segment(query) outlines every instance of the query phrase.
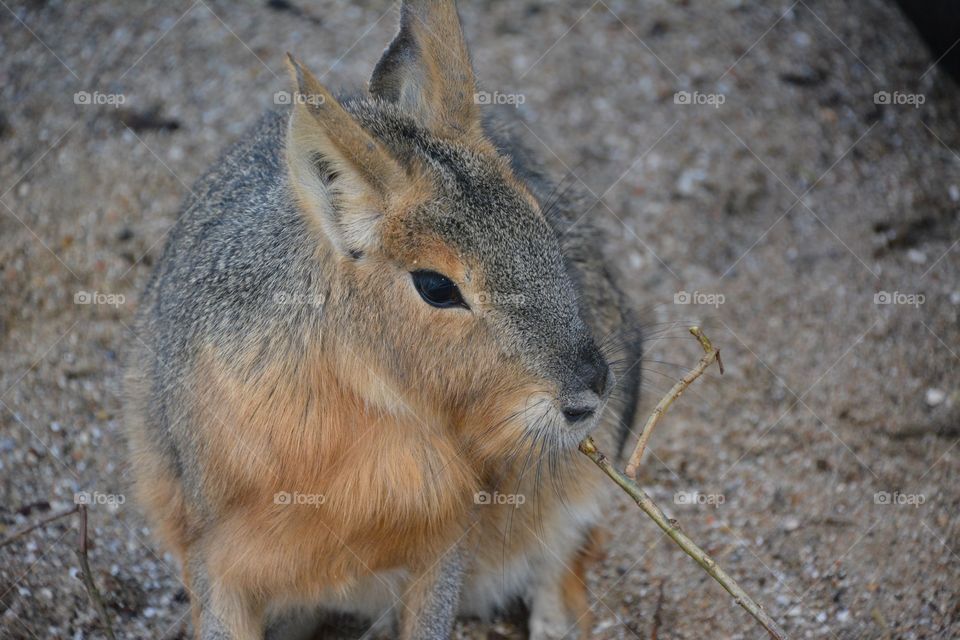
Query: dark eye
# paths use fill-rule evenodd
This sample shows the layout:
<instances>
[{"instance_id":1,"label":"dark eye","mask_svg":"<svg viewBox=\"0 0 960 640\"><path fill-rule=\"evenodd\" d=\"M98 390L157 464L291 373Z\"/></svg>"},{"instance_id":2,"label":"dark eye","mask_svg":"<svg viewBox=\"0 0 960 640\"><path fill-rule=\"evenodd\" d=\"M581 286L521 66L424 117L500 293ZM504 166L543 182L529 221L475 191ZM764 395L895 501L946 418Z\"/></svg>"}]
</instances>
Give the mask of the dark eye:
<instances>
[{"instance_id":1,"label":"dark eye","mask_svg":"<svg viewBox=\"0 0 960 640\"><path fill-rule=\"evenodd\" d=\"M442 308L461 307L469 309L463 298L459 289L453 281L439 273L423 270L412 272L411 274L415 288L425 302L435 307Z\"/></svg>"}]
</instances>

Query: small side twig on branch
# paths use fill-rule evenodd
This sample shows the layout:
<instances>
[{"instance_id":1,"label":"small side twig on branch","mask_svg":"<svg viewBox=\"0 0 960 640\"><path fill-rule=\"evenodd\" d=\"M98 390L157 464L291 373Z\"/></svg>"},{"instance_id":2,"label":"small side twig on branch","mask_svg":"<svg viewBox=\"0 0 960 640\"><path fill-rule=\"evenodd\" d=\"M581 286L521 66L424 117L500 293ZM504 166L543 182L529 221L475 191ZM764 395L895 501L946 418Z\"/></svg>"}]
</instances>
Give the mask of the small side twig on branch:
<instances>
[{"instance_id":1,"label":"small side twig on branch","mask_svg":"<svg viewBox=\"0 0 960 640\"><path fill-rule=\"evenodd\" d=\"M628 477L635 479L643 453L655 426L662 418L671 405L706 369L709 365L716 361L722 376L724 370L720 355L719 349L715 349L708 338L698 327L694 326L689 329L690 333L697 338L705 352L705 354L694 368L678 381L659 402L644 425L637 444L629 459L625 470Z\"/></svg>"},{"instance_id":2,"label":"small side twig on branch","mask_svg":"<svg viewBox=\"0 0 960 640\"><path fill-rule=\"evenodd\" d=\"M0 541L0 548L8 545L36 529L59 519L73 514L78 511L78 505L71 508L55 512L33 524L22 528Z\"/></svg>"},{"instance_id":3,"label":"small side twig on branch","mask_svg":"<svg viewBox=\"0 0 960 640\"><path fill-rule=\"evenodd\" d=\"M660 508L634 480L641 456L652 429L662 417L666 410L705 369L716 360L723 374L723 368L719 356L719 350L714 348L709 340L697 326L689 330L698 340L706 353L695 368L680 380L658 404L645 425L637 446L631 457L625 473L616 468L603 453L598 450L592 438L588 436L579 444L579 449L636 502L639 507L673 540L728 592L734 597L736 603L749 612L764 628L774 640L784 640L786 635L773 619L702 549L683 532L676 520L668 518Z\"/></svg>"}]
</instances>

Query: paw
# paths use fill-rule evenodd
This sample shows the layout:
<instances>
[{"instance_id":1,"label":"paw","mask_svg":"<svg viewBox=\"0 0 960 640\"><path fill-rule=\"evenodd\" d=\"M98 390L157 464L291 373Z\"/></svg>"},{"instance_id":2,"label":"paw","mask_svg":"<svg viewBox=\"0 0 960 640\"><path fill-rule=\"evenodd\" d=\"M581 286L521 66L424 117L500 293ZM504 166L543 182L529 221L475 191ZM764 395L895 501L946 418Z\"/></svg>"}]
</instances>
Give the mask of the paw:
<instances>
[{"instance_id":1,"label":"paw","mask_svg":"<svg viewBox=\"0 0 960 640\"><path fill-rule=\"evenodd\" d=\"M541 611L532 612L529 621L529 640L551 640L574 639L579 637L577 624L574 620L570 620L562 611L555 610Z\"/></svg>"}]
</instances>

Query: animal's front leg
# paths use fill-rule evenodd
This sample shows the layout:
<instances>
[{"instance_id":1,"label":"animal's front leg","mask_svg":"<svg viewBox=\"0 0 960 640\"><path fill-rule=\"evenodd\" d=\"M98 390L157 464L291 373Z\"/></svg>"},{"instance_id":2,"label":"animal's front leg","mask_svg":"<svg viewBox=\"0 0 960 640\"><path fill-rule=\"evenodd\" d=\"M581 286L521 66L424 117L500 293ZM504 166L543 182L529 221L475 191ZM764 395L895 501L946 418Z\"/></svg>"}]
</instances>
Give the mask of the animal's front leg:
<instances>
[{"instance_id":1,"label":"animal's front leg","mask_svg":"<svg viewBox=\"0 0 960 640\"><path fill-rule=\"evenodd\" d=\"M410 583L402 599L400 619L402 624L401 635L402 640L445 640L450 637L459 605L466 561L463 544L461 540L431 566L413 575Z\"/></svg>"},{"instance_id":2,"label":"animal's front leg","mask_svg":"<svg viewBox=\"0 0 960 640\"><path fill-rule=\"evenodd\" d=\"M588 532L580 545L565 550L559 541L553 546L567 552L559 556L557 550L551 549L540 568L528 594L530 613L529 624L531 640L555 640L579 638L583 640L589 637L593 619L591 608L589 604L589 590L586 583L587 565L603 556L601 548L604 535L599 530L595 529Z\"/></svg>"},{"instance_id":3,"label":"animal's front leg","mask_svg":"<svg viewBox=\"0 0 960 640\"><path fill-rule=\"evenodd\" d=\"M212 577L206 565L206 558L195 552L190 563L191 589L191 604L194 610L195 632L195 640L262 640L264 636L264 624L263 607L249 594L239 589L228 586Z\"/></svg>"}]
</instances>

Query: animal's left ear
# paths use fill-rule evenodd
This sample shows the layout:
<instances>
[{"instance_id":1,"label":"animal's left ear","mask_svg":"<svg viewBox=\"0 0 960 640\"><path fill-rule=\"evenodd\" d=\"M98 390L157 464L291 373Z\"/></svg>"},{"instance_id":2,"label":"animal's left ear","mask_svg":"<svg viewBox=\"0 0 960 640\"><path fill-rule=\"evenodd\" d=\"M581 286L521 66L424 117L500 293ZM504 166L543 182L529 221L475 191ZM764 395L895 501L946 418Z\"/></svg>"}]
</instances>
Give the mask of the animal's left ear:
<instances>
[{"instance_id":1,"label":"animal's left ear","mask_svg":"<svg viewBox=\"0 0 960 640\"><path fill-rule=\"evenodd\" d=\"M376 66L369 84L369 89L372 95L398 104L436 135L453 138L480 134L479 106L475 102L476 83L463 31L454 0L404 0L401 9L400 29Z\"/></svg>"}]
</instances>

